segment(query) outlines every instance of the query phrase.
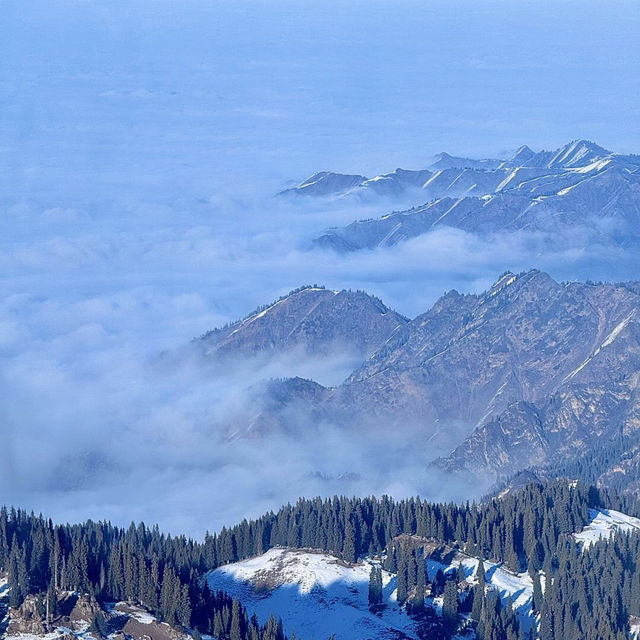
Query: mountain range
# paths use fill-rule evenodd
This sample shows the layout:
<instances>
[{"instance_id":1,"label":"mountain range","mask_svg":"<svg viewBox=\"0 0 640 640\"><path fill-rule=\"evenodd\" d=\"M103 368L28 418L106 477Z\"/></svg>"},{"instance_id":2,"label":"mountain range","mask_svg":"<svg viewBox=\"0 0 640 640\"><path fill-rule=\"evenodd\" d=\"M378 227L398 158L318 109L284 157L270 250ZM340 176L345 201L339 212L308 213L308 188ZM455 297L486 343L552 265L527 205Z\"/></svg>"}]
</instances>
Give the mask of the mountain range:
<instances>
[{"instance_id":1,"label":"mountain range","mask_svg":"<svg viewBox=\"0 0 640 640\"><path fill-rule=\"evenodd\" d=\"M625 247L636 246L640 240L640 156L617 154L586 140L577 140L553 151L535 152L525 145L508 158L480 160L456 157L442 152L428 169L416 171L400 169L372 178L326 172L317 173L294 188L281 192L281 196L322 198L329 200L378 202L413 203L410 208L386 214L378 218L355 221L344 227L330 229L315 238L313 245L343 252L391 246L442 227L449 227L480 234L527 232L551 235L583 245L588 242L611 243Z\"/></svg>"},{"instance_id":2,"label":"mountain range","mask_svg":"<svg viewBox=\"0 0 640 640\"><path fill-rule=\"evenodd\" d=\"M558 283L547 274L534 270L519 274L505 273L485 293L464 295L452 290L442 296L429 310L410 321L363 292L336 292L318 287L302 288L227 328L208 333L195 343L206 362L252 357L280 357L287 353L323 355L329 358L344 348L360 355L358 364L341 384L329 387L298 377L270 380L255 393L250 421L235 424L234 433L261 438L279 430L297 434L325 422L365 435L370 426L384 424L391 437L394 431L411 428L418 434L425 464L432 463L450 472L463 471L503 478L527 467L575 457L640 429L640 283Z\"/></svg>"}]
</instances>

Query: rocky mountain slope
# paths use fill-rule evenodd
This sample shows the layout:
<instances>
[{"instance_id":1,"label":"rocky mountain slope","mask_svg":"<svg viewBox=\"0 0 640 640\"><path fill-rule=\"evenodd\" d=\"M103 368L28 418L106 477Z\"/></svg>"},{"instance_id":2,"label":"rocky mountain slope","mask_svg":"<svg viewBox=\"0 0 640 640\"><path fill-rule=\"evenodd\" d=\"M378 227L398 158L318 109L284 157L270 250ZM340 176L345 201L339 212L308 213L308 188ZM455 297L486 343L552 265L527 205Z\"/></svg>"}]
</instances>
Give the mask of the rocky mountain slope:
<instances>
[{"instance_id":1,"label":"rocky mountain slope","mask_svg":"<svg viewBox=\"0 0 640 640\"><path fill-rule=\"evenodd\" d=\"M429 425L456 423L477 427L446 463L447 468L488 468L501 473L544 460L550 453L568 455L582 447L594 446L599 439L613 436L621 429L628 431L638 428L638 371L640 363L640 299L632 287L573 283L559 284L543 273L534 271L518 276L507 274L482 296L462 296L454 292L443 297L428 313L418 317L401 330L391 343L377 353L335 393L361 409L373 403L381 414L404 414Z\"/></svg>"},{"instance_id":2,"label":"rocky mountain slope","mask_svg":"<svg viewBox=\"0 0 640 640\"><path fill-rule=\"evenodd\" d=\"M388 308L379 300L363 292L345 291L334 291L319 287L309 286L292 292L274 303L256 311L244 319L222 328L207 332L197 343L207 357L218 360L243 356L260 356L267 357L297 350L306 355L322 355L337 350L347 351L363 358L371 354L385 342L391 334L406 323L407 319Z\"/></svg>"},{"instance_id":3,"label":"rocky mountain slope","mask_svg":"<svg viewBox=\"0 0 640 640\"><path fill-rule=\"evenodd\" d=\"M619 433L632 433L640 427L640 296L637 284L558 283L546 274L535 270L521 274L504 273L483 295L463 295L453 290L439 299L430 310L409 322L363 294L356 294L359 305L352 304L354 294L340 294L316 289L298 294L220 334L212 346L239 357L265 344L270 349L302 344L319 352L338 335L348 345L350 332L364 355L360 364L342 384L329 388L301 378L277 380L262 388L253 410L250 432L265 434L276 428L293 431L329 421L356 432L374 425L413 431L422 443L425 463L447 448L454 451L437 463L445 469L492 473L501 476L555 457L569 457L607 443ZM341 295L350 302L343 307L354 313L341 313L339 327L324 326L337 320L333 307Z\"/></svg>"},{"instance_id":4,"label":"rocky mountain slope","mask_svg":"<svg viewBox=\"0 0 640 640\"><path fill-rule=\"evenodd\" d=\"M297 187L291 193L335 198L392 196L411 195L411 201L425 203L377 218L353 222L345 227L331 229L315 239L314 244L341 252L390 246L442 227L449 227L482 234L523 231L552 234L577 235L580 241L611 242L625 246L640 242L640 156L615 154L589 141L575 141L555 151L535 152L524 146L509 159L492 161L473 161L442 154L432 168L421 171L400 170L371 179L364 179L354 187L331 189L328 183L320 190L317 181ZM327 174L318 181L337 184L336 174Z\"/></svg>"}]
</instances>

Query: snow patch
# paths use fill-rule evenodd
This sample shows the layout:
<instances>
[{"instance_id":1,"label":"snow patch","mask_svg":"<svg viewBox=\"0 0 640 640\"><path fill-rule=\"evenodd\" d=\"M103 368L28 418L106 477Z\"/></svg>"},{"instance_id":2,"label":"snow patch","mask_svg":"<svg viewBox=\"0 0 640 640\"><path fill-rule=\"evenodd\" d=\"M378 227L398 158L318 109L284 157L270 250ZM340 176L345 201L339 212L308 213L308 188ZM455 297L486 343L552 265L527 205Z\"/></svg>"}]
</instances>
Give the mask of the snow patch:
<instances>
[{"instance_id":1,"label":"snow patch","mask_svg":"<svg viewBox=\"0 0 640 640\"><path fill-rule=\"evenodd\" d=\"M635 309L626 318L615 327L603 342L600 348L603 348L610 345L620 333L628 324L635 315Z\"/></svg>"},{"instance_id":2,"label":"snow patch","mask_svg":"<svg viewBox=\"0 0 640 640\"><path fill-rule=\"evenodd\" d=\"M601 539L607 539L614 534L618 532L626 532L636 530L640 530L640 519L622 513L614 510L609 510L605 509L601 510L589 509L589 514L590 520L580 533L575 533L573 537L586 548L590 546Z\"/></svg>"},{"instance_id":3,"label":"snow patch","mask_svg":"<svg viewBox=\"0 0 640 640\"><path fill-rule=\"evenodd\" d=\"M507 287L517 280L517 276L509 272L500 278L491 288L480 302L482 305L485 301L494 297L502 291Z\"/></svg>"},{"instance_id":4,"label":"snow patch","mask_svg":"<svg viewBox=\"0 0 640 640\"><path fill-rule=\"evenodd\" d=\"M500 598L505 604L510 599L525 632L530 628L533 620L532 609L533 581L528 573L515 573L505 568L503 564L484 560L485 577L487 586L496 590ZM477 584L476 573L480 559L461 552L457 552L448 564L431 559L427 559L427 571L431 581L439 568L445 573L454 569L458 569L467 583L473 585ZM541 573L541 580L544 585L544 580Z\"/></svg>"},{"instance_id":5,"label":"snow patch","mask_svg":"<svg viewBox=\"0 0 640 640\"><path fill-rule=\"evenodd\" d=\"M396 578L383 570L383 599L386 606L378 615L368 610L368 587L371 563L361 562L355 565L348 565L325 553L275 548L260 556L222 567L208 574L207 579L212 590L221 589L239 599L251 614L255 612L262 624L272 612L283 618L287 634L293 632L308 640L326 638L334 634L338 640L365 640L371 638L402 637L417 639L415 623L395 602Z\"/></svg>"},{"instance_id":6,"label":"snow patch","mask_svg":"<svg viewBox=\"0 0 640 640\"><path fill-rule=\"evenodd\" d=\"M600 346L577 367L566 376L563 380L564 383L574 377L600 353L602 349L610 346L635 315L635 309L611 331L600 345Z\"/></svg>"}]
</instances>

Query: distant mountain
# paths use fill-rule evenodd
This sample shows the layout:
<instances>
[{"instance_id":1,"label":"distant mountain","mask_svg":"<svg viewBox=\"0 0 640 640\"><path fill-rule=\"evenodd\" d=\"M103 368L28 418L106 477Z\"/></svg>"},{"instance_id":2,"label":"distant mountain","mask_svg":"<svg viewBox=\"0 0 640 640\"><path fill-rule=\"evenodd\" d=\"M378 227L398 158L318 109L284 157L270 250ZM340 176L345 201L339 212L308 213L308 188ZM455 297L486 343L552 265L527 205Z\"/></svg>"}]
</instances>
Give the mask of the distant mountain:
<instances>
[{"instance_id":1,"label":"distant mountain","mask_svg":"<svg viewBox=\"0 0 640 640\"><path fill-rule=\"evenodd\" d=\"M538 166L551 169L556 168L566 168L583 167L613 155L611 151L607 150L592 142L584 140L578 140L572 142L557 150L553 151L543 151L538 153L534 153L526 162L526 166ZM512 161L517 158L524 159L523 153L526 154L532 150L525 147L521 147L516 154Z\"/></svg>"},{"instance_id":2,"label":"distant mountain","mask_svg":"<svg viewBox=\"0 0 640 640\"><path fill-rule=\"evenodd\" d=\"M527 147L521 147L510 159L499 161L494 166L482 160L488 168L479 168L470 162L441 155L436 172L411 172L420 175L414 186L424 179L418 190L426 204L377 218L353 222L345 227L331 229L314 240L314 245L342 252L390 246L439 228L450 227L481 234L528 231L568 235L578 228L583 231L581 239L615 243L624 246L636 246L640 241L640 156L627 156L615 154L587 141L576 141L554 151L534 152ZM367 192L401 193L408 187L394 173L358 184L347 192L352 195Z\"/></svg>"},{"instance_id":3,"label":"distant mountain","mask_svg":"<svg viewBox=\"0 0 640 640\"><path fill-rule=\"evenodd\" d=\"M365 358L372 354L399 328L408 322L406 318L385 306L379 299L359 291L335 291L315 286L307 286L291 292L279 300L252 313L244 319L206 333L197 341L197 345L207 357L220 361L230 358L280 355L295 350L307 355L323 355L338 349Z\"/></svg>"},{"instance_id":4,"label":"distant mountain","mask_svg":"<svg viewBox=\"0 0 640 640\"><path fill-rule=\"evenodd\" d=\"M543 458L549 452L576 445L574 437L602 436L606 430L597 422L615 418L617 422L610 434L623 423L619 422L633 411L637 374L640 369L640 296L630 288L612 285L558 284L544 273L533 271L520 275L506 274L483 296L449 293L438 301L431 310L408 323L341 386L332 397L360 412L374 412L399 422L408 418L431 426L431 436L438 425L459 424L478 428L452 456L449 466L484 467L500 472L512 465L520 467ZM540 423L545 429L545 445L526 446L520 454L516 449L527 438L533 438ZM598 411L584 410L597 401ZM505 424L513 431L512 437L503 432ZM510 452L502 457L499 446Z\"/></svg>"},{"instance_id":5,"label":"distant mountain","mask_svg":"<svg viewBox=\"0 0 640 640\"><path fill-rule=\"evenodd\" d=\"M432 171L436 171L455 168L460 169L473 169L492 170L497 168L502 164L503 160L491 159L478 160L469 158L453 156L445 152L441 152L435 156L435 160L429 167Z\"/></svg>"},{"instance_id":6,"label":"distant mountain","mask_svg":"<svg viewBox=\"0 0 640 640\"><path fill-rule=\"evenodd\" d=\"M237 425L233 432L263 436L274 430L306 429L325 421L355 430L383 424L390 429L409 429L423 442L425 463L447 448L454 450L436 464L447 470L465 470L504 476L526 467L553 459L565 459L608 443L620 433L640 432L640 288L637 283L619 284L558 283L544 273L535 270L518 275L506 272L484 295L463 295L452 290L439 299L430 310L409 322L366 294L338 293L316 288L304 290L201 341L214 352L242 355L261 348L278 349L301 345L319 354L337 339L362 350L361 363L343 383L331 389L301 378L274 381L258 391L249 423Z\"/></svg>"},{"instance_id":7,"label":"distant mountain","mask_svg":"<svg viewBox=\"0 0 640 640\"><path fill-rule=\"evenodd\" d=\"M368 199L382 197L396 198L413 191L422 189L425 183L433 176L434 172L427 169L415 171L397 168L395 171L370 178L358 175L351 175L328 172L316 173L295 187L281 192L277 195L287 197L307 196L329 198L342 198L356 196Z\"/></svg>"},{"instance_id":8,"label":"distant mountain","mask_svg":"<svg viewBox=\"0 0 640 640\"><path fill-rule=\"evenodd\" d=\"M345 194L365 182L367 178L360 175L348 175L326 171L322 171L312 175L294 188L283 191L280 195L294 194L298 195L320 197L332 196Z\"/></svg>"}]
</instances>

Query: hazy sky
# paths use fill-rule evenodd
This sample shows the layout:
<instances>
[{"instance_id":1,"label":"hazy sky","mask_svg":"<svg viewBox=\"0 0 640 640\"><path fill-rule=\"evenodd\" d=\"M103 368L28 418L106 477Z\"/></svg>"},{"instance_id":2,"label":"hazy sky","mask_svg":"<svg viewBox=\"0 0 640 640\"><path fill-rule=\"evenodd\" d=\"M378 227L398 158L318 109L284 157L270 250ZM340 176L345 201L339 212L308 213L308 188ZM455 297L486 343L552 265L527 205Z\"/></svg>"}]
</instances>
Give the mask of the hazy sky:
<instances>
[{"instance_id":1,"label":"hazy sky","mask_svg":"<svg viewBox=\"0 0 640 640\"><path fill-rule=\"evenodd\" d=\"M639 152L640 18L637 2L317 2L169 0L33 0L29 2L4 0L0 12L0 383L0 500L40 509L58 518L112 517L121 522L144 517L171 529L198 533L295 498L290 478L303 479L316 462L299 443L275 442L268 452L251 444L220 445L211 426L214 416L239 390L186 369L160 378L147 364L160 350L175 347L305 282L366 289L410 316L422 311L445 289L480 290L507 268L543 267L558 277L617 276L615 255L542 254L516 239L490 245L462 232L443 231L376 255L335 256L305 251L309 240L330 225L387 211L291 205L274 200L271 194L321 168L374 175L398 167L423 168L438 151L489 157L526 143L535 148L553 148L583 136L620 152ZM430 492L429 477L416 458L416 467L399 476L388 462L380 476L353 488L357 491ZM336 434L319 465L328 475L361 465L382 450L374 441L363 450ZM311 493L335 488L310 479L294 488ZM235 496L215 490L233 480Z\"/></svg>"}]
</instances>

